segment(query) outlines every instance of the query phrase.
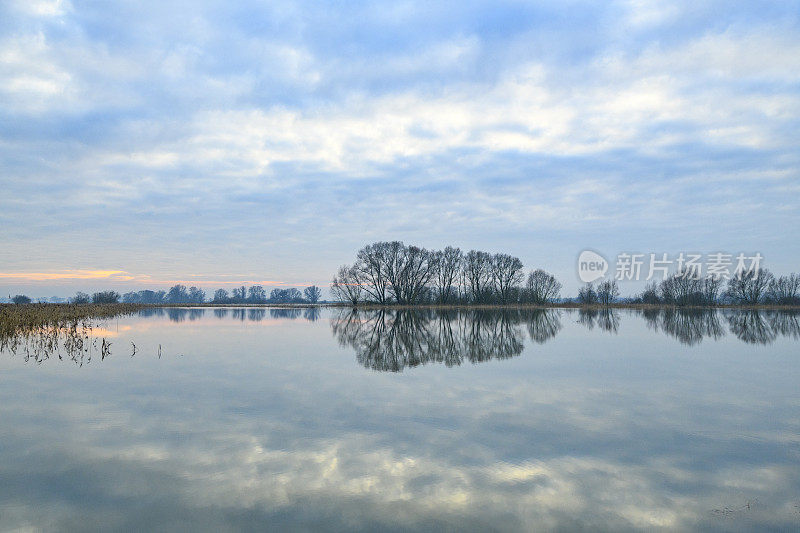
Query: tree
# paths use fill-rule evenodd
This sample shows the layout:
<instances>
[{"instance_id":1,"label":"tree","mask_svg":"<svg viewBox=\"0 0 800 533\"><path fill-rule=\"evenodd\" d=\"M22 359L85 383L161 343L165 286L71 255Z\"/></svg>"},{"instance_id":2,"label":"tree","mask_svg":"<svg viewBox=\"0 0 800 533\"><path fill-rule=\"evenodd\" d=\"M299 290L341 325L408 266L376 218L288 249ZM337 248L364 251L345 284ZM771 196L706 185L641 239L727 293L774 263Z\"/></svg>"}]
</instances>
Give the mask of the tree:
<instances>
[{"instance_id":1,"label":"tree","mask_svg":"<svg viewBox=\"0 0 800 533\"><path fill-rule=\"evenodd\" d=\"M146 304L159 304L164 302L166 292L164 291L140 290L142 291L125 293L122 297L122 301L125 303Z\"/></svg>"},{"instance_id":2,"label":"tree","mask_svg":"<svg viewBox=\"0 0 800 533\"><path fill-rule=\"evenodd\" d=\"M416 303L423 299L429 295L429 285L435 274L437 267L432 252L423 248L412 246L408 246L405 250L405 263L401 278L402 280L400 299L395 294L398 303Z\"/></svg>"},{"instance_id":3,"label":"tree","mask_svg":"<svg viewBox=\"0 0 800 533\"><path fill-rule=\"evenodd\" d=\"M353 267L344 265L339 268L337 273L334 277L331 284L331 291L334 297L341 301L348 302L355 306L362 299L363 289L359 282L359 278L358 271Z\"/></svg>"},{"instance_id":4,"label":"tree","mask_svg":"<svg viewBox=\"0 0 800 533\"><path fill-rule=\"evenodd\" d=\"M761 269L759 270L740 270L728 281L727 296L733 301L737 303L755 305L763 302L767 294L767 290L774 278L773 274L768 269Z\"/></svg>"},{"instance_id":5,"label":"tree","mask_svg":"<svg viewBox=\"0 0 800 533\"><path fill-rule=\"evenodd\" d=\"M232 293L232 297L233 301L238 302L244 302L246 299L247 291L245 286L241 286L241 287L233 289Z\"/></svg>"},{"instance_id":6,"label":"tree","mask_svg":"<svg viewBox=\"0 0 800 533\"><path fill-rule=\"evenodd\" d=\"M437 295L440 303L447 304L455 295L455 286L462 268L463 258L463 254L460 248L455 248L448 246L442 251L435 252L435 259L437 267L436 274L436 281L438 289Z\"/></svg>"},{"instance_id":7,"label":"tree","mask_svg":"<svg viewBox=\"0 0 800 533\"><path fill-rule=\"evenodd\" d=\"M187 303L189 300L189 294L186 286L181 284L177 284L170 288L167 294L166 299L168 303Z\"/></svg>"},{"instance_id":8,"label":"tree","mask_svg":"<svg viewBox=\"0 0 800 533\"><path fill-rule=\"evenodd\" d=\"M796 274L792 274L785 276L781 276L772 280L769 284L765 300L773 304L788 305L796 305L800 303L800 275Z\"/></svg>"},{"instance_id":9,"label":"tree","mask_svg":"<svg viewBox=\"0 0 800 533\"><path fill-rule=\"evenodd\" d=\"M393 245L401 243L378 242L366 246L358 252L356 262L354 266L363 289L372 299L382 304L386 303L388 284L388 271L391 266L388 261L391 255Z\"/></svg>"},{"instance_id":10,"label":"tree","mask_svg":"<svg viewBox=\"0 0 800 533\"><path fill-rule=\"evenodd\" d=\"M12 303L19 305L26 304L30 304L32 300L31 299L30 297L23 295L15 295L12 299Z\"/></svg>"},{"instance_id":11,"label":"tree","mask_svg":"<svg viewBox=\"0 0 800 533\"><path fill-rule=\"evenodd\" d=\"M269 300L274 303L288 303L289 299L288 297L288 293L285 289L275 288L270 293Z\"/></svg>"},{"instance_id":12,"label":"tree","mask_svg":"<svg viewBox=\"0 0 800 533\"><path fill-rule=\"evenodd\" d=\"M661 300L665 303L679 306L692 305L699 305L703 303L703 297L704 283L702 279L698 277L696 269L685 269L675 273L674 275L662 281L659 287L661 295ZM709 285L709 290L713 289L713 286Z\"/></svg>"},{"instance_id":13,"label":"tree","mask_svg":"<svg viewBox=\"0 0 800 533\"><path fill-rule=\"evenodd\" d=\"M472 302L476 303L484 301L490 291L488 290L491 279L491 256L485 252L472 250L464 256L463 269L464 284L469 293Z\"/></svg>"},{"instance_id":14,"label":"tree","mask_svg":"<svg viewBox=\"0 0 800 533\"><path fill-rule=\"evenodd\" d=\"M89 294L82 292L77 292L75 296L71 299L71 303L80 305L87 304L91 303L91 298Z\"/></svg>"},{"instance_id":15,"label":"tree","mask_svg":"<svg viewBox=\"0 0 800 533\"><path fill-rule=\"evenodd\" d=\"M608 305L614 301L619 295L619 289L616 280L613 279L604 281L598 285L597 292L597 298L600 303L604 305Z\"/></svg>"},{"instance_id":16,"label":"tree","mask_svg":"<svg viewBox=\"0 0 800 533\"><path fill-rule=\"evenodd\" d=\"M490 265L492 281L502 303L509 303L512 290L522 282L524 274L522 273L523 265L520 259L507 254L498 253L492 256Z\"/></svg>"},{"instance_id":17,"label":"tree","mask_svg":"<svg viewBox=\"0 0 800 533\"><path fill-rule=\"evenodd\" d=\"M100 292L97 292L92 295L92 303L97 304L109 304L118 303L120 298L120 294L114 291L104 291Z\"/></svg>"},{"instance_id":18,"label":"tree","mask_svg":"<svg viewBox=\"0 0 800 533\"><path fill-rule=\"evenodd\" d=\"M702 298L704 305L713 305L717 303L719 298L719 294L722 286L722 279L719 277L708 276L703 280L701 289L702 291Z\"/></svg>"},{"instance_id":19,"label":"tree","mask_svg":"<svg viewBox=\"0 0 800 533\"><path fill-rule=\"evenodd\" d=\"M227 290L223 289L217 289L214 293L212 303L227 303L230 297Z\"/></svg>"},{"instance_id":20,"label":"tree","mask_svg":"<svg viewBox=\"0 0 800 533\"><path fill-rule=\"evenodd\" d=\"M267 294L264 288L260 285L256 285L249 287L247 300L254 303L261 303L266 302L267 298Z\"/></svg>"},{"instance_id":21,"label":"tree","mask_svg":"<svg viewBox=\"0 0 800 533\"><path fill-rule=\"evenodd\" d=\"M535 304L544 304L551 303L560 296L561 285L554 276L541 269L537 269L529 274L525 289L525 298Z\"/></svg>"},{"instance_id":22,"label":"tree","mask_svg":"<svg viewBox=\"0 0 800 533\"><path fill-rule=\"evenodd\" d=\"M206 299L206 295L205 291L194 286L189 288L188 299L189 303L204 303Z\"/></svg>"},{"instance_id":23,"label":"tree","mask_svg":"<svg viewBox=\"0 0 800 533\"><path fill-rule=\"evenodd\" d=\"M580 303L589 305L597 302L597 293L591 283L588 283L580 289L578 295L578 300Z\"/></svg>"},{"instance_id":24,"label":"tree","mask_svg":"<svg viewBox=\"0 0 800 533\"><path fill-rule=\"evenodd\" d=\"M406 246L400 241L384 243L387 286L388 291L398 304L417 303L423 296L427 295L427 288L436 271L436 264L431 251L414 246Z\"/></svg>"},{"instance_id":25,"label":"tree","mask_svg":"<svg viewBox=\"0 0 800 533\"><path fill-rule=\"evenodd\" d=\"M321 296L321 289L315 285L310 286L305 288L303 292L306 300L310 303L317 303Z\"/></svg>"},{"instance_id":26,"label":"tree","mask_svg":"<svg viewBox=\"0 0 800 533\"><path fill-rule=\"evenodd\" d=\"M290 288L286 290L286 298L289 303L303 303L303 294L299 289L295 288Z\"/></svg>"},{"instance_id":27,"label":"tree","mask_svg":"<svg viewBox=\"0 0 800 533\"><path fill-rule=\"evenodd\" d=\"M661 301L658 292L658 286L655 280L647 285L641 294L636 298L640 303L647 304L659 304Z\"/></svg>"}]
</instances>

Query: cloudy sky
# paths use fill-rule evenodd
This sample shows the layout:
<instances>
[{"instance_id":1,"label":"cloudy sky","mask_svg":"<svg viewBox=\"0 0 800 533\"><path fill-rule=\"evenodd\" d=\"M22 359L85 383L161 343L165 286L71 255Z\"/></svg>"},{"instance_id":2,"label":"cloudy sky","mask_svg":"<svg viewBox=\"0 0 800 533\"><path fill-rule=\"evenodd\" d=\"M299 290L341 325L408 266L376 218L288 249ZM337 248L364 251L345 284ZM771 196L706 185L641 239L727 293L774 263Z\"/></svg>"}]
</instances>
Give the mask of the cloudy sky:
<instances>
[{"instance_id":1,"label":"cloudy sky","mask_svg":"<svg viewBox=\"0 0 800 533\"><path fill-rule=\"evenodd\" d=\"M154 288L181 281L211 289L241 282L295 285L323 283L366 242L398 239L428 247L456 246L513 253L529 267L545 267L561 278L568 292L578 288L574 259L587 247L613 258L618 252L761 252L768 267L778 272L800 271L800 135L800 2L516 2L512 1L404 2L105 2L12 0L0 4L0 294L69 295L76 290Z\"/></svg>"}]
</instances>

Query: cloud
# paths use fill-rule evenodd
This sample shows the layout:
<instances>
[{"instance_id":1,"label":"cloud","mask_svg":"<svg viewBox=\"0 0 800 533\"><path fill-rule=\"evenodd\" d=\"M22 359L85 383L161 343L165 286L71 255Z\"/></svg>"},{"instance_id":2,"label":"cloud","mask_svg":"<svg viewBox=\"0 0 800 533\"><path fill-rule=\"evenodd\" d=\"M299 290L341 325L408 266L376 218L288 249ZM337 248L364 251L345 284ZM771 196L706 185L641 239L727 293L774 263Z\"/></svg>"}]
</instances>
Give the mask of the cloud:
<instances>
[{"instance_id":1,"label":"cloud","mask_svg":"<svg viewBox=\"0 0 800 533\"><path fill-rule=\"evenodd\" d=\"M591 246L612 254L633 244L647 250L761 248L775 270L789 269L799 249L776 236L771 228L796 225L800 205L784 192L798 176L800 42L791 6L731 6L676 3L667 8L648 2L523 4L516 2L427 5L368 3L327 6L198 2L187 12L175 5L120 3L113 13L93 6L48 3L5 5L0 16L0 153L2 245L9 255L3 270L122 269L162 279L183 279L198 266L207 276L246 271L248 278L321 283L367 239L413 239L425 245L498 246L550 270L567 269L578 250ZM710 212L726 229L696 222Z\"/></svg>"}]
</instances>

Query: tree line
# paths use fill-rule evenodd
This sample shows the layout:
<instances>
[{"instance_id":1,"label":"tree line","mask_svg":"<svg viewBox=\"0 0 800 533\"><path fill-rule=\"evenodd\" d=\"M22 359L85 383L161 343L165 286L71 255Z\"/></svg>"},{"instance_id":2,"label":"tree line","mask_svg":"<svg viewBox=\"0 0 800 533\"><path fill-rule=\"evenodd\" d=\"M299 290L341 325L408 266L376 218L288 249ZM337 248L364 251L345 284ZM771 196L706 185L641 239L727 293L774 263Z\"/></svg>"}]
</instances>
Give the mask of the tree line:
<instances>
[{"instance_id":1,"label":"tree line","mask_svg":"<svg viewBox=\"0 0 800 533\"><path fill-rule=\"evenodd\" d=\"M777 277L767 269L739 271L725 283L723 279L711 276L703 277L697 276L690 270L680 271L659 283L653 282L632 300L636 303L687 306L707 306L723 303L746 305L782 305L793 306L800 305L800 275L794 273Z\"/></svg>"},{"instance_id":2,"label":"tree line","mask_svg":"<svg viewBox=\"0 0 800 533\"><path fill-rule=\"evenodd\" d=\"M525 276L523 263L519 258L503 253L491 253L475 250L464 253L460 248L448 246L442 250L431 250L397 241L372 243L359 250L353 264L340 266L331 283L331 292L338 300L354 305L363 303L414 305L419 304L549 304L560 300L561 283L551 274L541 269L532 270ZM618 282L614 279L605 280L596 285L589 283L581 287L576 298L567 299L586 305L609 305L616 302L687 306L708 306L726 303L744 305L800 305L800 274L776 276L766 269L740 271L727 281L713 276L701 277L693 270L685 269L662 281L649 284L643 292L631 298L621 298Z\"/></svg>"},{"instance_id":3,"label":"tree line","mask_svg":"<svg viewBox=\"0 0 800 533\"><path fill-rule=\"evenodd\" d=\"M358 251L355 262L351 265L344 265L339 268L331 283L331 292L337 299L354 305L367 302L382 304L498 304L521 303L546 304L558 300L562 286L553 275L538 268L525 276L523 264L519 258L503 253L492 254L484 251L472 250L465 253L459 248L449 246L442 250L430 250L412 245L408 246L399 241L371 243Z\"/></svg>"},{"instance_id":4,"label":"tree line","mask_svg":"<svg viewBox=\"0 0 800 533\"><path fill-rule=\"evenodd\" d=\"M73 304L104 304L123 303L156 305L161 304L200 304L204 303L227 304L273 304L296 303L319 303L322 293L321 289L314 285L305 287L302 291L296 288L275 288L268 294L262 285L236 287L230 292L225 289L219 289L214 292L212 298L208 298L204 290L194 286L188 287L178 283L168 290L146 290L134 291L121 294L115 291L102 291L91 294L79 292L68 301ZM18 295L12 298L12 302L18 304L30 304L32 299L24 295Z\"/></svg>"}]
</instances>

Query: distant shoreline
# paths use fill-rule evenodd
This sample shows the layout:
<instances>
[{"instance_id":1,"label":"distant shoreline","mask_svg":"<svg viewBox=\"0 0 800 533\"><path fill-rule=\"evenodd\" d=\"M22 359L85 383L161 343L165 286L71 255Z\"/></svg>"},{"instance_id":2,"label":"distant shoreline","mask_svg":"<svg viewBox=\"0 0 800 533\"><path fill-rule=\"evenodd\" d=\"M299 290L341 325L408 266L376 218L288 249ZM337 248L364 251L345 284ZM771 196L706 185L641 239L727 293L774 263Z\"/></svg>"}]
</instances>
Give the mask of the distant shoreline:
<instances>
[{"instance_id":1,"label":"distant shoreline","mask_svg":"<svg viewBox=\"0 0 800 533\"><path fill-rule=\"evenodd\" d=\"M586 304L574 302L539 304L512 303L508 304L382 304L365 302L354 305L349 303L339 302L305 303L173 303L147 304L112 303L104 304L79 304L42 302L26 304L0 303L0 309L7 311L11 309L58 309L85 310L100 309L108 311L117 308L121 311L142 309L165 308L335 308L401 310L431 309L450 310L465 310L480 309L484 310L533 309L630 309L637 310L682 309L706 310L717 309L758 310L800 310L800 305L756 304L679 305L671 304L646 304L636 303Z\"/></svg>"}]
</instances>

